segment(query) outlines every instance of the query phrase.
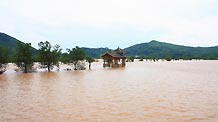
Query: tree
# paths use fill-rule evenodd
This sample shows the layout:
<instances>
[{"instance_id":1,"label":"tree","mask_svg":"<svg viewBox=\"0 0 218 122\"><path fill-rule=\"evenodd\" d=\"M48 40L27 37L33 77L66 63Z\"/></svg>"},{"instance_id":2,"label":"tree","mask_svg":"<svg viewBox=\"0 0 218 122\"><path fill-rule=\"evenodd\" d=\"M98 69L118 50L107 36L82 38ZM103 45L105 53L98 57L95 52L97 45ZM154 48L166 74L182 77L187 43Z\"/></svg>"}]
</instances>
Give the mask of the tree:
<instances>
[{"instance_id":1,"label":"tree","mask_svg":"<svg viewBox=\"0 0 218 122\"><path fill-rule=\"evenodd\" d=\"M60 61L65 64L69 62L69 54L67 53L63 53L61 56Z\"/></svg>"},{"instance_id":2,"label":"tree","mask_svg":"<svg viewBox=\"0 0 218 122\"><path fill-rule=\"evenodd\" d=\"M165 59L167 61L171 61L172 58L170 56L166 56Z\"/></svg>"},{"instance_id":3,"label":"tree","mask_svg":"<svg viewBox=\"0 0 218 122\"><path fill-rule=\"evenodd\" d=\"M144 59L145 58L141 56L140 58L139 56L139 61L143 61Z\"/></svg>"},{"instance_id":4,"label":"tree","mask_svg":"<svg viewBox=\"0 0 218 122\"><path fill-rule=\"evenodd\" d=\"M61 50L59 45L52 46L47 40L46 42L42 42L38 43L39 49L39 59L41 63L41 64L46 65L47 69L48 67L48 72L52 71L51 70L51 68L53 65L57 65L59 68L59 63L58 63L60 59L61 54Z\"/></svg>"},{"instance_id":5,"label":"tree","mask_svg":"<svg viewBox=\"0 0 218 122\"><path fill-rule=\"evenodd\" d=\"M29 69L31 69L33 64L32 57L32 50L31 43L26 43L18 42L17 47L16 53L15 56L15 61L18 67L21 67L19 68L23 69L24 73L27 73Z\"/></svg>"},{"instance_id":6,"label":"tree","mask_svg":"<svg viewBox=\"0 0 218 122\"><path fill-rule=\"evenodd\" d=\"M0 47L0 63L3 64L8 63L9 59L9 52L8 48Z\"/></svg>"},{"instance_id":7,"label":"tree","mask_svg":"<svg viewBox=\"0 0 218 122\"><path fill-rule=\"evenodd\" d=\"M77 70L76 66L79 60L84 60L86 55L84 51L80 48L77 46L76 47L71 49L72 50L68 49L67 48L69 55L69 61L74 64L74 68L75 66L74 70Z\"/></svg>"},{"instance_id":8,"label":"tree","mask_svg":"<svg viewBox=\"0 0 218 122\"><path fill-rule=\"evenodd\" d=\"M134 58L136 57L133 56L129 56L128 58L127 56L127 61L130 62L134 62Z\"/></svg>"},{"instance_id":9,"label":"tree","mask_svg":"<svg viewBox=\"0 0 218 122\"><path fill-rule=\"evenodd\" d=\"M7 48L1 47L0 48L0 74L4 73L6 70L6 66L9 60L9 52Z\"/></svg>"},{"instance_id":10,"label":"tree","mask_svg":"<svg viewBox=\"0 0 218 122\"><path fill-rule=\"evenodd\" d=\"M95 61L92 57L87 57L86 60L89 64L89 69L91 69L91 63Z\"/></svg>"}]
</instances>

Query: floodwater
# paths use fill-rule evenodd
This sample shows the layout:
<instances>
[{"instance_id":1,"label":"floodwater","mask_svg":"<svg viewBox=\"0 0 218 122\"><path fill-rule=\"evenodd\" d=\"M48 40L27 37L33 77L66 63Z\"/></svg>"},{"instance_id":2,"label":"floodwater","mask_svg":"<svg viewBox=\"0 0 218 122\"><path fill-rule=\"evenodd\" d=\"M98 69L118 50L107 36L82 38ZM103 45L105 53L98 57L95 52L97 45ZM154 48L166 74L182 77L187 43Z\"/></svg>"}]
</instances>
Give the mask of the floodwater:
<instances>
[{"instance_id":1,"label":"floodwater","mask_svg":"<svg viewBox=\"0 0 218 122\"><path fill-rule=\"evenodd\" d=\"M114 69L108 68L102 68L102 62L92 63L93 70L77 71L44 72L24 74L7 71L2 75L0 75L0 121L3 122L214 122L218 121L218 61L194 61L148 62L145 61L141 62L127 63L127 67Z\"/></svg>"}]
</instances>

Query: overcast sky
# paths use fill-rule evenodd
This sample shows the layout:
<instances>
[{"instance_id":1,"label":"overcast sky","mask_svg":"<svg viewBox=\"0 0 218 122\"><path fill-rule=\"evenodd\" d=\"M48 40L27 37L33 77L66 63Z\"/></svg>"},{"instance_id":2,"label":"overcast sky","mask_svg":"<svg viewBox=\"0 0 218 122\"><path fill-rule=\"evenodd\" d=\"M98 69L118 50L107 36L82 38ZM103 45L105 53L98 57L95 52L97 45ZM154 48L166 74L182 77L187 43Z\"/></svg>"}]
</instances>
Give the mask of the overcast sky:
<instances>
[{"instance_id":1,"label":"overcast sky","mask_svg":"<svg viewBox=\"0 0 218 122\"><path fill-rule=\"evenodd\" d=\"M134 44L148 42L153 40L190 46L213 46L218 45L218 0L0 0L0 32L8 34L24 42L31 42L34 47L38 48L37 44L41 41L49 41L53 44L59 44L63 49L75 47L76 45L82 47L104 47L115 48L119 46L123 48L130 46Z\"/></svg>"}]
</instances>

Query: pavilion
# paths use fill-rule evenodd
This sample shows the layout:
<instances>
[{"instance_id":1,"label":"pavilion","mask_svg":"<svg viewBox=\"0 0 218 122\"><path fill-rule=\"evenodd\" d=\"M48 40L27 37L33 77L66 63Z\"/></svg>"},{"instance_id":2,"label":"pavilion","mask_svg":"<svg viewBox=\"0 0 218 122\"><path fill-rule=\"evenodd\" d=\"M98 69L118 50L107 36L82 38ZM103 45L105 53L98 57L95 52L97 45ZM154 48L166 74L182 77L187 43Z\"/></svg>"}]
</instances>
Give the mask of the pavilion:
<instances>
[{"instance_id":1,"label":"pavilion","mask_svg":"<svg viewBox=\"0 0 218 122\"><path fill-rule=\"evenodd\" d=\"M124 55L124 51L120 48L118 47L117 49L111 52L108 52L104 54L101 56L103 58L104 64L103 62L103 67L125 67L126 63L126 56Z\"/></svg>"}]
</instances>

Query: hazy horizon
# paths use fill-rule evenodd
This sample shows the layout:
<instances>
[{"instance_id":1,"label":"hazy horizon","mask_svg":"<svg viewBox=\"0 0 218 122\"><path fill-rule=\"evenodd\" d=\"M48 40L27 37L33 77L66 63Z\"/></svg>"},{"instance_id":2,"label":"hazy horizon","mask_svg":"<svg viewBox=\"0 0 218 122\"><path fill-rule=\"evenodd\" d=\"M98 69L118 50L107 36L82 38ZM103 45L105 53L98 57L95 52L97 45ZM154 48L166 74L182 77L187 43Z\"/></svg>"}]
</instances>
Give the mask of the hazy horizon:
<instances>
[{"instance_id":1,"label":"hazy horizon","mask_svg":"<svg viewBox=\"0 0 218 122\"><path fill-rule=\"evenodd\" d=\"M118 47L125 48L136 44L148 42L155 40L162 42L195 47L202 46L200 47L218 46L218 34L217 36L218 28L218 1L214 0L183 0L183 1L167 0L163 1L159 0L148 1L150 0L137 0L133 1L129 0L91 0L93 1L85 0L76 1L72 0L39 0L35 1L23 0L2 0L0 3L0 31L18 39L24 42L31 42L33 47L38 48L37 44L41 41L48 41L54 44L59 44L63 49L67 48L71 48L75 46L97 48L102 47L106 47L114 49Z\"/></svg>"}]
</instances>

